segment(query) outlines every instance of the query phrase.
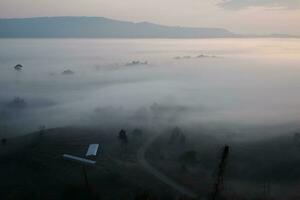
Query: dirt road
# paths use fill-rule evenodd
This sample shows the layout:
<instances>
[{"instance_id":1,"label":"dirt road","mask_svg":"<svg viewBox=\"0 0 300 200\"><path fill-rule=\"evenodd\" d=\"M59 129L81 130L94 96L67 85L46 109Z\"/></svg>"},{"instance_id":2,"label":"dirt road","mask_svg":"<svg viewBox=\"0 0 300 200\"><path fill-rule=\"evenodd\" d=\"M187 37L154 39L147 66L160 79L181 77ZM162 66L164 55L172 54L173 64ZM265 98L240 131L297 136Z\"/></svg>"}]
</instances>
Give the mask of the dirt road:
<instances>
[{"instance_id":1,"label":"dirt road","mask_svg":"<svg viewBox=\"0 0 300 200\"><path fill-rule=\"evenodd\" d=\"M173 180L169 177L154 167L149 163L145 157L145 153L146 153L148 149L151 145L159 136L159 134L155 134L147 140L145 144L140 148L137 154L138 161L145 169L146 170L160 180L174 189L180 193L187 196L192 198L196 198L197 197L196 193L195 193L179 183Z\"/></svg>"}]
</instances>

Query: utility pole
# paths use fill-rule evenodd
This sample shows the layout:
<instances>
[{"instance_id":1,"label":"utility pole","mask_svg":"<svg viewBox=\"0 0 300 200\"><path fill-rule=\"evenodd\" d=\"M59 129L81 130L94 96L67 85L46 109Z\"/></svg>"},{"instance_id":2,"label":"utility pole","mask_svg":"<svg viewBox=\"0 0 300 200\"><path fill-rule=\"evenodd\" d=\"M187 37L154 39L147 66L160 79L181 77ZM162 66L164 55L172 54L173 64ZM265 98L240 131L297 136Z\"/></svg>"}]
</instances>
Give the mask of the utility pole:
<instances>
[{"instance_id":1,"label":"utility pole","mask_svg":"<svg viewBox=\"0 0 300 200\"><path fill-rule=\"evenodd\" d=\"M216 200L223 189L223 184L225 168L227 163L227 159L229 154L229 147L230 146L226 145L225 146L222 153L221 160L218 166L217 176L215 181L211 199L214 200Z\"/></svg>"},{"instance_id":2,"label":"utility pole","mask_svg":"<svg viewBox=\"0 0 300 200\"><path fill-rule=\"evenodd\" d=\"M89 184L86 170L84 165L82 165L83 172L84 178L85 183L87 191L89 192Z\"/></svg>"},{"instance_id":3,"label":"utility pole","mask_svg":"<svg viewBox=\"0 0 300 200\"><path fill-rule=\"evenodd\" d=\"M90 190L88 178L86 170L86 166L95 166L96 164L96 157L98 153L99 144L90 144L86 153L85 158L80 157L68 154L63 154L62 157L66 160L78 163L80 164L82 168L83 176L87 193L88 197L88 199L92 199L91 188ZM87 159L90 158L92 159Z\"/></svg>"}]
</instances>

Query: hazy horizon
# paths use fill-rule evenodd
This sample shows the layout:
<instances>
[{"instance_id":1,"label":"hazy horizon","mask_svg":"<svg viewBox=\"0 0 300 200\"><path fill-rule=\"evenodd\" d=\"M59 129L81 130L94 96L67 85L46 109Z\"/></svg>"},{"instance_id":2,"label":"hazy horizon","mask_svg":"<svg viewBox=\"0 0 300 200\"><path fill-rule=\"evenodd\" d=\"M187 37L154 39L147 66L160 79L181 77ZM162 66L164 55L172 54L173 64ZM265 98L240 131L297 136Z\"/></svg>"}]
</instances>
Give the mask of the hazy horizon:
<instances>
[{"instance_id":1,"label":"hazy horizon","mask_svg":"<svg viewBox=\"0 0 300 200\"><path fill-rule=\"evenodd\" d=\"M2 0L0 3L0 18L21 18L45 16L96 16L135 22L141 22L145 21L157 24L175 26L198 27L215 27L228 29L234 32L244 34L281 34L300 35L300 29L299 25L300 17L300 11L299 13L300 4L298 0L270 0L256 1L220 0L200 1L190 0L186 1L178 0L174 1L168 0L162 2L157 0L149 2L145 0L130 0L125 3L121 3L116 0L108 1L100 0L82 1L84 0L74 1L66 0L62 1L54 0L47 0L40 2L32 0L25 0L21 1L15 0Z\"/></svg>"},{"instance_id":2,"label":"hazy horizon","mask_svg":"<svg viewBox=\"0 0 300 200\"><path fill-rule=\"evenodd\" d=\"M72 16L39 16L41 17L19 18L0 18L0 38L134 38L192 38L262 38L266 37L271 38L298 38L300 35L293 34L282 34L278 33L266 34L242 34L234 32L224 28L216 27L199 27L177 26L164 25L145 21L141 22L133 22L122 20L118 20L104 17Z\"/></svg>"}]
</instances>

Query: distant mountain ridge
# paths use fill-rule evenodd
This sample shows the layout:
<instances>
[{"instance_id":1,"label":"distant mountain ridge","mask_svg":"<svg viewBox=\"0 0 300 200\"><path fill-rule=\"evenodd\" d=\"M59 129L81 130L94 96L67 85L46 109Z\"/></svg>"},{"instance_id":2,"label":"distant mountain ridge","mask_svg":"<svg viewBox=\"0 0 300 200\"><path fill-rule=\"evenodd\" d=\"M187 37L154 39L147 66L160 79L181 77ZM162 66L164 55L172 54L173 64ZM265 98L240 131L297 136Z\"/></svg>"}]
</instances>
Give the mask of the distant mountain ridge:
<instances>
[{"instance_id":1,"label":"distant mountain ridge","mask_svg":"<svg viewBox=\"0 0 300 200\"><path fill-rule=\"evenodd\" d=\"M100 17L40 17L36 18L26 18L4 19L0 19L0 38L213 38L234 37L239 36L225 29L217 28L195 28L189 27L167 26L155 24L147 22L133 23L134 22L121 21Z\"/></svg>"}]
</instances>

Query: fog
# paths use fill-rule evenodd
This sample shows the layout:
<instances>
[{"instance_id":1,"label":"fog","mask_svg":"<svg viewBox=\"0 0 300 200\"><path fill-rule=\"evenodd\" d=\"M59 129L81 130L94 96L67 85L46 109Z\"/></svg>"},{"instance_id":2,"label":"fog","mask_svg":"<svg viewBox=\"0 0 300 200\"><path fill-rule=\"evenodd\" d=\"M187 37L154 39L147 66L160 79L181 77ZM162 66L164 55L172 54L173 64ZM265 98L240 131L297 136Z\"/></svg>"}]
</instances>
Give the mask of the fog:
<instances>
[{"instance_id":1,"label":"fog","mask_svg":"<svg viewBox=\"0 0 300 200\"><path fill-rule=\"evenodd\" d=\"M138 127L145 126L159 127L176 126L195 127L200 126L213 129L217 127L251 138L259 135L265 137L274 134L286 133L297 129L300 116L300 92L300 39L211 39L185 40L149 39L145 40L57 39L15 39L0 39L0 123L1 135L10 136L28 133L43 125L48 128L66 126ZM25 101L24 106L18 106L14 101L16 96ZM13 67L18 64L24 66L18 71Z\"/></svg>"}]
</instances>

